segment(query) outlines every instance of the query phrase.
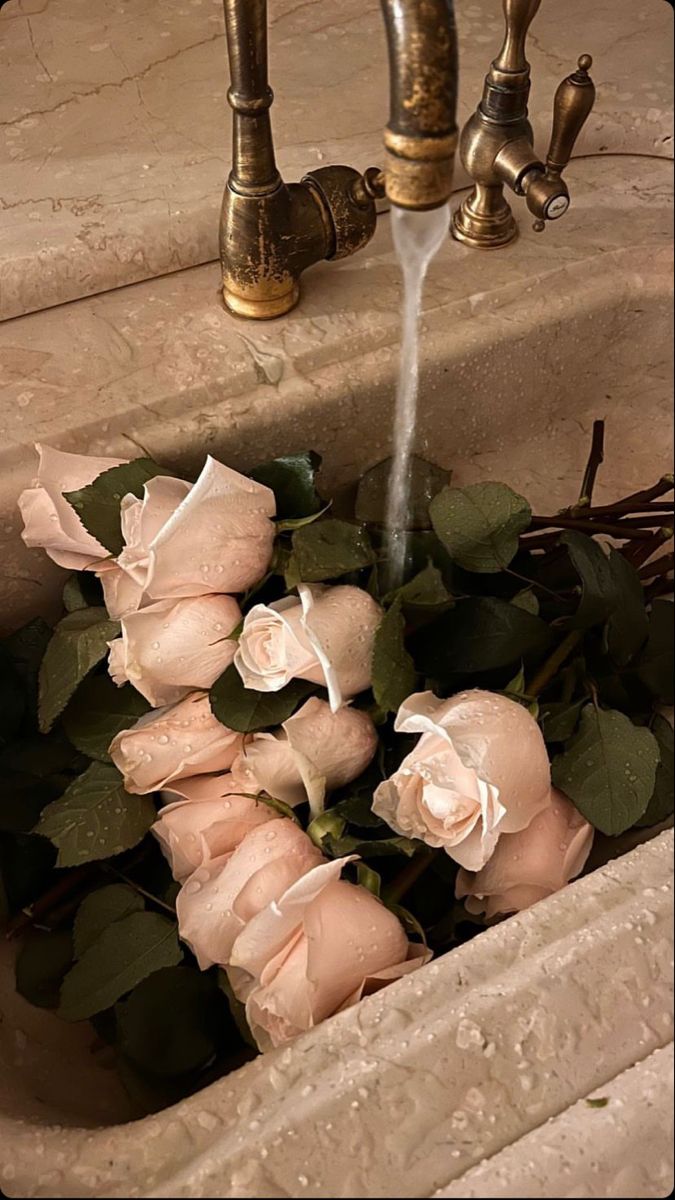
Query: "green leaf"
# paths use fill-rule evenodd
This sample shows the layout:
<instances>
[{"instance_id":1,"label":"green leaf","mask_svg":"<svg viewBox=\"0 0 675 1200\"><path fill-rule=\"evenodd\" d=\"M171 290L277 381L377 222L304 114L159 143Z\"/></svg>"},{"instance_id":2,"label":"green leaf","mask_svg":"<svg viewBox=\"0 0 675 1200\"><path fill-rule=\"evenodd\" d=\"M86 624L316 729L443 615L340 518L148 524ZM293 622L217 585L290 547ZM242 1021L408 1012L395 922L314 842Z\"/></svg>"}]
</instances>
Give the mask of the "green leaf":
<instances>
[{"instance_id":1,"label":"green leaf","mask_svg":"<svg viewBox=\"0 0 675 1200\"><path fill-rule=\"evenodd\" d=\"M582 598L576 614L569 622L570 628L585 629L604 623L616 608L616 591L614 578L608 555L599 543L587 535L574 531L568 531L561 535L560 544L566 546L574 567L581 580L582 586Z\"/></svg>"},{"instance_id":2,"label":"green leaf","mask_svg":"<svg viewBox=\"0 0 675 1200\"><path fill-rule=\"evenodd\" d=\"M330 511L331 505L329 504L318 512L309 516L300 518L280 520L276 524L276 528L277 534L292 532L312 524L324 517Z\"/></svg>"},{"instance_id":3,"label":"green leaf","mask_svg":"<svg viewBox=\"0 0 675 1200\"><path fill-rule=\"evenodd\" d=\"M35 832L51 840L59 852L57 863L58 867L70 867L111 857L135 846L140 842L156 819L155 807L150 796L131 796L124 789L122 777L113 765L93 763L86 772L75 780L61 797L46 808Z\"/></svg>"},{"instance_id":4,"label":"green leaf","mask_svg":"<svg viewBox=\"0 0 675 1200\"><path fill-rule=\"evenodd\" d=\"M47 733L68 703L79 685L87 675L108 653L108 642L116 638L119 632L119 624L110 620L104 608L78 610L68 615L57 625L42 661L39 679L39 714L41 731Z\"/></svg>"},{"instance_id":5,"label":"green leaf","mask_svg":"<svg viewBox=\"0 0 675 1200\"><path fill-rule=\"evenodd\" d=\"M414 454L411 458L409 476L410 492L407 525L409 529L430 529L429 505L431 501L450 481L450 473ZM355 503L355 515L357 520L366 524L385 525L389 485L393 462L393 458L388 458L367 471L359 481Z\"/></svg>"},{"instance_id":6,"label":"green leaf","mask_svg":"<svg viewBox=\"0 0 675 1200\"><path fill-rule=\"evenodd\" d=\"M110 1007L150 975L163 968L178 965L182 957L176 924L161 915L151 912L137 912L115 922L107 928L70 971L63 982L59 1013L65 1020L76 1021L86 1019Z\"/></svg>"},{"instance_id":7,"label":"green leaf","mask_svg":"<svg viewBox=\"0 0 675 1200\"><path fill-rule=\"evenodd\" d=\"M644 814L654 791L660 754L658 742L649 729L636 727L622 712L599 710L589 703L582 712L579 731L570 742L565 752L553 761L553 783L565 792L588 821L608 836L617 836L633 826Z\"/></svg>"},{"instance_id":8,"label":"green leaf","mask_svg":"<svg viewBox=\"0 0 675 1200\"><path fill-rule=\"evenodd\" d=\"M124 547L121 529L120 508L122 499L130 493L141 499L145 483L158 476L173 477L173 473L148 458L140 458L102 472L92 484L64 495L77 514L85 529L113 556L119 555Z\"/></svg>"},{"instance_id":9,"label":"green leaf","mask_svg":"<svg viewBox=\"0 0 675 1200\"><path fill-rule=\"evenodd\" d=\"M648 689L662 704L672 706L675 701L673 684L674 680L674 645L673 602L659 599L653 602L650 616L648 641L638 663L638 676Z\"/></svg>"},{"instance_id":10,"label":"green leaf","mask_svg":"<svg viewBox=\"0 0 675 1200\"><path fill-rule=\"evenodd\" d=\"M58 1009L63 979L72 966L73 956L73 941L69 931L59 930L48 932L33 930L26 936L18 955L15 967L16 989L18 993L35 1006L48 1009Z\"/></svg>"},{"instance_id":11,"label":"green leaf","mask_svg":"<svg viewBox=\"0 0 675 1200\"><path fill-rule=\"evenodd\" d=\"M316 685L300 680L291 682L287 687L276 693L260 693L245 687L236 668L232 665L221 676L212 687L209 699L214 716L226 727L237 732L250 733L280 725L292 715L303 700L316 690Z\"/></svg>"},{"instance_id":12,"label":"green leaf","mask_svg":"<svg viewBox=\"0 0 675 1200\"><path fill-rule=\"evenodd\" d=\"M515 606L537 617L540 612L540 603L534 591L530 588L521 591L512 598L511 603Z\"/></svg>"},{"instance_id":13,"label":"green leaf","mask_svg":"<svg viewBox=\"0 0 675 1200\"><path fill-rule=\"evenodd\" d=\"M328 833L323 838L321 842L321 848L333 858L339 858L354 854L366 859L403 855L411 859L421 849L421 843L404 837L394 837L383 839L366 840L348 835L336 837Z\"/></svg>"},{"instance_id":14,"label":"green leaf","mask_svg":"<svg viewBox=\"0 0 675 1200\"><path fill-rule=\"evenodd\" d=\"M250 472L250 478L274 491L277 504L277 517L284 520L308 517L318 513L324 504L317 492L315 481L322 462L321 456L312 451L279 458L259 466Z\"/></svg>"},{"instance_id":15,"label":"green leaf","mask_svg":"<svg viewBox=\"0 0 675 1200\"><path fill-rule=\"evenodd\" d=\"M473 597L458 602L454 609L433 621L413 638L412 649L417 670L431 678L439 679L485 671L505 669L522 661L527 665L543 656L551 647L555 639L554 633L544 621L506 601L490 597Z\"/></svg>"},{"instance_id":16,"label":"green leaf","mask_svg":"<svg viewBox=\"0 0 675 1200\"><path fill-rule=\"evenodd\" d=\"M568 741L577 729L581 712L587 701L586 697L575 703L561 702L547 702L542 717L542 730L547 743L563 743Z\"/></svg>"},{"instance_id":17,"label":"green leaf","mask_svg":"<svg viewBox=\"0 0 675 1200\"><path fill-rule=\"evenodd\" d=\"M495 573L505 569L518 552L520 535L531 525L532 511L528 501L502 483L484 483L461 488L446 488L431 502L430 511L433 527L453 560L466 570L476 573Z\"/></svg>"},{"instance_id":18,"label":"green leaf","mask_svg":"<svg viewBox=\"0 0 675 1200\"><path fill-rule=\"evenodd\" d=\"M372 565L375 561L374 551L365 528L342 520L328 519L300 529L293 534L293 570L298 582L316 582L336 578L356 570Z\"/></svg>"},{"instance_id":19,"label":"green leaf","mask_svg":"<svg viewBox=\"0 0 675 1200\"><path fill-rule=\"evenodd\" d=\"M654 717L651 728L660 748L661 760L657 772L654 792L644 815L638 823L640 827L649 827L660 823L673 815L675 799L675 769L673 728L665 718L658 714Z\"/></svg>"},{"instance_id":20,"label":"green leaf","mask_svg":"<svg viewBox=\"0 0 675 1200\"><path fill-rule=\"evenodd\" d=\"M609 1099L605 1097L588 1099L586 1101L587 1106L593 1109L601 1109L606 1108L609 1104Z\"/></svg>"},{"instance_id":21,"label":"green leaf","mask_svg":"<svg viewBox=\"0 0 675 1200\"><path fill-rule=\"evenodd\" d=\"M429 562L426 567L396 591L390 594L386 599L391 600L399 599L404 607L419 608L435 608L448 606L454 603L453 599L445 585L442 574L438 568Z\"/></svg>"},{"instance_id":22,"label":"green leaf","mask_svg":"<svg viewBox=\"0 0 675 1200\"><path fill-rule=\"evenodd\" d=\"M405 622L402 612L402 604L398 598L385 615L376 632L373 651L372 670L372 687L376 702L381 709L386 712L397 711L401 704L415 689L416 675L414 663L405 646Z\"/></svg>"},{"instance_id":23,"label":"green leaf","mask_svg":"<svg viewBox=\"0 0 675 1200\"><path fill-rule=\"evenodd\" d=\"M52 635L52 629L40 618L36 618L3 640L2 644L9 656L22 685L24 694L29 707L33 711L37 710L38 680L40 667Z\"/></svg>"},{"instance_id":24,"label":"green leaf","mask_svg":"<svg viewBox=\"0 0 675 1200\"><path fill-rule=\"evenodd\" d=\"M124 884L112 884L98 889L87 895L80 905L76 914L73 932L75 957L79 959L98 939L111 924L135 912L143 911L145 907L143 898L132 888Z\"/></svg>"},{"instance_id":25,"label":"green leaf","mask_svg":"<svg viewBox=\"0 0 675 1200\"><path fill-rule=\"evenodd\" d=\"M337 841L342 837L347 823L345 818L335 809L330 809L316 816L308 826L307 832L309 837L319 849L323 850L325 841L330 838L333 843Z\"/></svg>"},{"instance_id":26,"label":"green leaf","mask_svg":"<svg viewBox=\"0 0 675 1200\"><path fill-rule=\"evenodd\" d=\"M612 548L609 554L609 563L614 595L614 606L609 618L606 631L606 642L609 653L618 666L626 666L638 653L646 641L649 633L649 620L645 606L645 595L642 582L636 569L621 553Z\"/></svg>"},{"instance_id":27,"label":"green leaf","mask_svg":"<svg viewBox=\"0 0 675 1200\"><path fill-rule=\"evenodd\" d=\"M216 1058L222 1039L223 997L212 977L187 966L169 966L155 972L138 984L127 999L119 1002L116 1007L117 1027L117 1044L122 1053L141 1070L160 1077L174 1077L201 1070Z\"/></svg>"},{"instance_id":28,"label":"green leaf","mask_svg":"<svg viewBox=\"0 0 675 1200\"><path fill-rule=\"evenodd\" d=\"M74 572L66 581L63 591L63 604L67 612L72 612L89 607L100 607L102 603L102 592L99 580L90 572Z\"/></svg>"},{"instance_id":29,"label":"green leaf","mask_svg":"<svg viewBox=\"0 0 675 1200\"><path fill-rule=\"evenodd\" d=\"M63 728L72 745L90 758L103 762L110 762L108 750L113 738L119 733L135 724L138 719L150 711L150 705L130 684L118 689L108 675L95 675L85 680L67 707L63 716Z\"/></svg>"}]
</instances>

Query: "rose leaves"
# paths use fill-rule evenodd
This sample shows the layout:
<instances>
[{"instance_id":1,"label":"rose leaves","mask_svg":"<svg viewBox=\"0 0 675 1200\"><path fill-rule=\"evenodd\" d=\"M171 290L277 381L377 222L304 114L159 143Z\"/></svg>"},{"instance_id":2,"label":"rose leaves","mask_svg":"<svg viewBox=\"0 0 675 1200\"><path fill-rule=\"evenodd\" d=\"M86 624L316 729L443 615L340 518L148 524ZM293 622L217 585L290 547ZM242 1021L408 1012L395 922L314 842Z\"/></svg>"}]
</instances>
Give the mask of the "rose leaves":
<instances>
[{"instance_id":1,"label":"rose leaves","mask_svg":"<svg viewBox=\"0 0 675 1200\"><path fill-rule=\"evenodd\" d=\"M129 493L141 499L145 483L158 476L171 476L172 472L147 458L140 458L127 463L114 467L100 474L90 485L64 495L75 511L88 533L113 556L119 555L124 547L120 519L121 500Z\"/></svg>"}]
</instances>

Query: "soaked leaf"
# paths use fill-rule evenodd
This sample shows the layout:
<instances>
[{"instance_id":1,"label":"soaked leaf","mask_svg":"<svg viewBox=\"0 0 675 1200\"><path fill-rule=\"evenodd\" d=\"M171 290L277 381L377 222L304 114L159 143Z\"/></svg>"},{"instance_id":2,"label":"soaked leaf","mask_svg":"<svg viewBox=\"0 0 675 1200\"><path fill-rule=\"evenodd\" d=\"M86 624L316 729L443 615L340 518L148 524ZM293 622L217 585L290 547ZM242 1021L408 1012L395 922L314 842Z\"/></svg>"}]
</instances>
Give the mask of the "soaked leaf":
<instances>
[{"instance_id":1,"label":"soaked leaf","mask_svg":"<svg viewBox=\"0 0 675 1200\"><path fill-rule=\"evenodd\" d=\"M457 602L455 608L429 623L412 639L412 650L417 670L432 679L447 680L454 676L508 668L522 661L527 664L542 657L553 645L556 636L546 622L506 601L492 597L474 597Z\"/></svg>"},{"instance_id":2,"label":"soaked leaf","mask_svg":"<svg viewBox=\"0 0 675 1200\"><path fill-rule=\"evenodd\" d=\"M108 653L108 643L119 635L119 623L110 620L105 608L88 608L72 612L58 624L50 641L40 667L39 680L39 716L41 732L47 733L73 696L79 685L89 673Z\"/></svg>"},{"instance_id":3,"label":"soaked leaf","mask_svg":"<svg viewBox=\"0 0 675 1200\"><path fill-rule=\"evenodd\" d=\"M660 823L673 815L675 800L675 768L673 727L665 718L658 714L654 717L651 728L660 748L661 759L657 772L654 792L644 815L638 823L640 827L649 827Z\"/></svg>"},{"instance_id":4,"label":"soaked leaf","mask_svg":"<svg viewBox=\"0 0 675 1200\"><path fill-rule=\"evenodd\" d=\"M432 500L450 481L451 473L428 462L419 456L413 455L410 464L410 504L407 525L409 530L430 529L429 506ZM355 502L355 514L358 521L368 524L384 525L386 521L387 498L393 460L388 458L368 470L359 482Z\"/></svg>"},{"instance_id":5,"label":"soaked leaf","mask_svg":"<svg viewBox=\"0 0 675 1200\"><path fill-rule=\"evenodd\" d=\"M129 493L141 499L145 483L157 476L174 477L173 472L147 458L139 458L123 465L114 467L102 473L92 484L64 495L75 511L87 532L113 556L119 555L124 547L121 529L120 507L122 499Z\"/></svg>"},{"instance_id":6,"label":"soaked leaf","mask_svg":"<svg viewBox=\"0 0 675 1200\"><path fill-rule=\"evenodd\" d=\"M657 771L661 756L657 739L649 729L636 727L622 712L599 710L591 703L582 711L579 731L572 739L565 752L553 761L553 784L566 793L589 822L608 836L617 836L630 828L643 816L654 793Z\"/></svg>"},{"instance_id":7,"label":"soaked leaf","mask_svg":"<svg viewBox=\"0 0 675 1200\"><path fill-rule=\"evenodd\" d=\"M63 727L72 745L90 758L103 762L110 762L108 750L113 738L119 733L130 728L142 716L150 711L150 704L129 684L119 689L108 675L94 675L84 682L70 702L63 716Z\"/></svg>"},{"instance_id":8,"label":"soaked leaf","mask_svg":"<svg viewBox=\"0 0 675 1200\"><path fill-rule=\"evenodd\" d=\"M250 733L280 725L291 716L306 698L317 690L316 685L300 680L294 681L277 693L265 693L246 688L233 664L223 674L211 689L209 698L213 714L224 726L237 732Z\"/></svg>"},{"instance_id":9,"label":"soaked leaf","mask_svg":"<svg viewBox=\"0 0 675 1200\"><path fill-rule=\"evenodd\" d=\"M495 573L506 569L518 552L520 535L529 528L533 512L526 499L502 483L474 484L464 488L445 488L430 504L430 513L433 527L454 562L466 570L475 573Z\"/></svg>"},{"instance_id":10,"label":"soaked leaf","mask_svg":"<svg viewBox=\"0 0 675 1200\"><path fill-rule=\"evenodd\" d=\"M81 903L75 917L73 933L75 957L79 959L98 939L111 924L135 912L143 911L145 907L144 899L132 888L124 884L110 884L90 893Z\"/></svg>"},{"instance_id":11,"label":"soaked leaf","mask_svg":"<svg viewBox=\"0 0 675 1200\"><path fill-rule=\"evenodd\" d=\"M222 1042L223 995L213 977L183 965L166 967L154 972L137 985L126 1000L120 1001L116 1007L117 1029L117 1044L122 1053L140 1069L152 1075L171 1078L202 1070L216 1057Z\"/></svg>"},{"instance_id":12,"label":"soaked leaf","mask_svg":"<svg viewBox=\"0 0 675 1200\"><path fill-rule=\"evenodd\" d=\"M113 856L132 848L140 842L156 819L156 809L150 796L130 796L124 789L122 777L113 765L94 763L71 784L60 798L47 806L34 832L49 839L58 849L57 867L71 867Z\"/></svg>"},{"instance_id":13,"label":"soaked leaf","mask_svg":"<svg viewBox=\"0 0 675 1200\"><path fill-rule=\"evenodd\" d=\"M312 517L320 512L324 504L316 489L316 477L322 462L321 456L312 451L278 458L255 468L249 473L251 478L274 491L277 504L277 517L283 521Z\"/></svg>"},{"instance_id":14,"label":"soaked leaf","mask_svg":"<svg viewBox=\"0 0 675 1200\"><path fill-rule=\"evenodd\" d=\"M639 660L637 673L641 681L662 704L672 706L675 701L674 686L674 641L673 602L659 599L653 603L650 616L648 642Z\"/></svg>"},{"instance_id":15,"label":"soaked leaf","mask_svg":"<svg viewBox=\"0 0 675 1200\"><path fill-rule=\"evenodd\" d=\"M399 597L385 615L376 632L373 652L372 675L372 687L377 705L385 712L395 712L409 695L415 690L416 674L414 662L405 645L405 620L402 613L402 603Z\"/></svg>"},{"instance_id":16,"label":"soaked leaf","mask_svg":"<svg viewBox=\"0 0 675 1200\"><path fill-rule=\"evenodd\" d=\"M172 921L154 912L137 912L113 923L84 954L63 980L59 1015L68 1021L78 1021L86 1019L109 1008L146 978L162 968L177 966L182 958L177 925Z\"/></svg>"},{"instance_id":17,"label":"soaked leaf","mask_svg":"<svg viewBox=\"0 0 675 1200\"><path fill-rule=\"evenodd\" d=\"M365 528L345 521L329 519L298 529L293 536L293 576L297 582L319 582L328 579L336 579L346 574L371 565L375 562L375 553Z\"/></svg>"}]
</instances>

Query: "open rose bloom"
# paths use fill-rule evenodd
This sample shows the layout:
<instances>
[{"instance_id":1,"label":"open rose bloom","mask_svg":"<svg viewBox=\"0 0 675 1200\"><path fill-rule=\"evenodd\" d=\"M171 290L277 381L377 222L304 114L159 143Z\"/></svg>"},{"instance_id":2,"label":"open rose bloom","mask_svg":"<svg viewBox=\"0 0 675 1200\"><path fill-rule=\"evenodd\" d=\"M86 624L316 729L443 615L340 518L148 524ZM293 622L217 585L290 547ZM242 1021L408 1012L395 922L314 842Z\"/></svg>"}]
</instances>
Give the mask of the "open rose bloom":
<instances>
[{"instance_id":1,"label":"open rose bloom","mask_svg":"<svg viewBox=\"0 0 675 1200\"><path fill-rule=\"evenodd\" d=\"M503 834L520 832L550 803L551 771L544 739L534 718L519 704L495 693L475 690L441 701L430 692L411 696L399 710L395 727L398 732L421 734L415 749L404 759L395 775L376 790L373 809L397 832L444 851L465 869L477 872L488 862Z\"/></svg>"}]
</instances>

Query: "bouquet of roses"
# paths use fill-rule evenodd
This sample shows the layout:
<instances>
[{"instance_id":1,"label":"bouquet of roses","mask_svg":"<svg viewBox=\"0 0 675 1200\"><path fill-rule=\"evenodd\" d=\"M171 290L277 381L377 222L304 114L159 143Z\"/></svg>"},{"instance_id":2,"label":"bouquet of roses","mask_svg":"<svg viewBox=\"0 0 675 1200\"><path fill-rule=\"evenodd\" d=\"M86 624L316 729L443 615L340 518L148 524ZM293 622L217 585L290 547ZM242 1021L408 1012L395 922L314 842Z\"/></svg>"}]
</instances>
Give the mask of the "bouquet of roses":
<instances>
[{"instance_id":1,"label":"bouquet of roses","mask_svg":"<svg viewBox=\"0 0 675 1200\"><path fill-rule=\"evenodd\" d=\"M543 899L582 873L597 830L610 839L637 825L654 826L672 814L673 731L660 709L672 699L672 555L654 555L670 535L672 476L611 506L592 507L592 489L602 452L599 425L579 502L556 517L535 517L527 501L502 483L455 488L446 474L416 459L407 576L391 583L382 521L385 463L329 505L317 492L318 455L307 453L274 460L244 476L209 457L197 481L184 480L147 458L124 463L41 448L37 482L20 497L25 540L71 572L64 589L65 614L53 631L37 619L0 642L3 720L0 756L6 795L0 803L0 895L11 934L26 933L17 960L18 991L69 1020L92 1019L102 1041L112 1045L122 1070L181 1095L260 1050L281 1045L506 915Z\"/></svg>"}]
</instances>

